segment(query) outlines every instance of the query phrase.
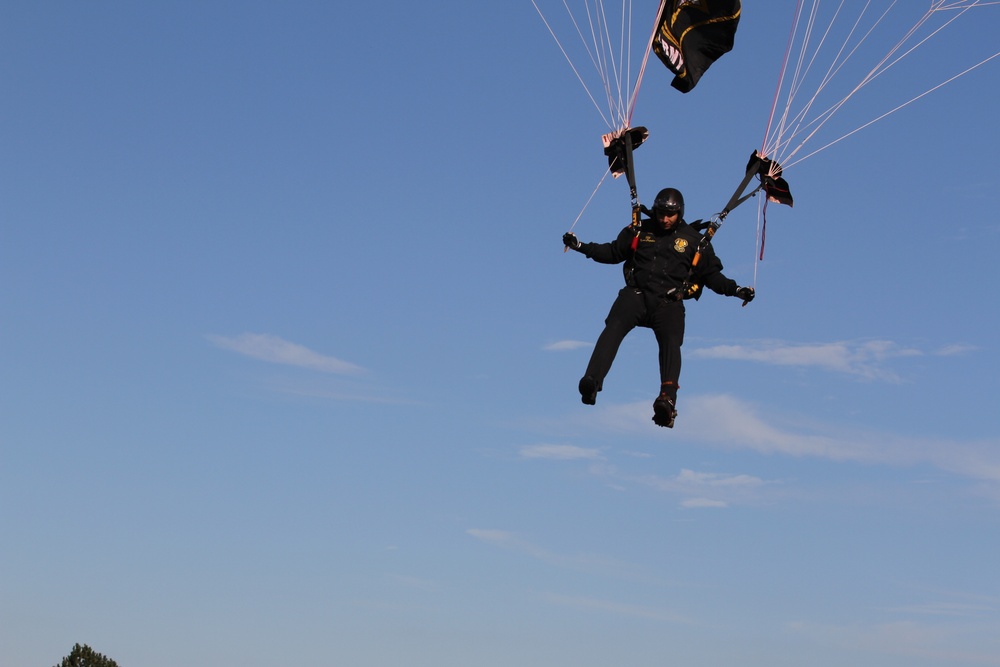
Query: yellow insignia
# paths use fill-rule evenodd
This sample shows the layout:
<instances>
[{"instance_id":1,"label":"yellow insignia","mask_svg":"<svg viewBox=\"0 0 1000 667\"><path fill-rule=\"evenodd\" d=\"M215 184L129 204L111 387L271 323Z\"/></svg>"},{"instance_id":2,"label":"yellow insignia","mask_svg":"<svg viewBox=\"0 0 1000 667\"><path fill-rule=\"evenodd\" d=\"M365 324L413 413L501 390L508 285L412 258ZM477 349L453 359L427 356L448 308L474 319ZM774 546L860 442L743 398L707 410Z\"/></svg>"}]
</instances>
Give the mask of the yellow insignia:
<instances>
[{"instance_id":1,"label":"yellow insignia","mask_svg":"<svg viewBox=\"0 0 1000 667\"><path fill-rule=\"evenodd\" d=\"M674 245L674 250L679 253L685 253L689 245L689 240L682 238L676 238Z\"/></svg>"}]
</instances>

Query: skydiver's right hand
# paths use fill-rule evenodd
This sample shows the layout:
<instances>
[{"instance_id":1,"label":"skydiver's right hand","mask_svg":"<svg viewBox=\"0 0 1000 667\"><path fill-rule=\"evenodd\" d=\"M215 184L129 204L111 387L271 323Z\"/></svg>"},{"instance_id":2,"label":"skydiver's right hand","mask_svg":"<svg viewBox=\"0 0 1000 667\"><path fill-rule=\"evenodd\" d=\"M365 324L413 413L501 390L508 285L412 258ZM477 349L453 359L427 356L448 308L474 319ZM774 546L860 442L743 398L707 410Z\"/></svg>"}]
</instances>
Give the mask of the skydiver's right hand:
<instances>
[{"instance_id":1,"label":"skydiver's right hand","mask_svg":"<svg viewBox=\"0 0 1000 667\"><path fill-rule=\"evenodd\" d=\"M755 292L754 288L750 287L739 287L736 292L735 296L743 300L743 307L749 303L753 300L755 296Z\"/></svg>"},{"instance_id":2,"label":"skydiver's right hand","mask_svg":"<svg viewBox=\"0 0 1000 667\"><path fill-rule=\"evenodd\" d=\"M568 232L563 235L563 240L564 246L571 249L579 251L582 245L578 238L572 232Z\"/></svg>"}]
</instances>

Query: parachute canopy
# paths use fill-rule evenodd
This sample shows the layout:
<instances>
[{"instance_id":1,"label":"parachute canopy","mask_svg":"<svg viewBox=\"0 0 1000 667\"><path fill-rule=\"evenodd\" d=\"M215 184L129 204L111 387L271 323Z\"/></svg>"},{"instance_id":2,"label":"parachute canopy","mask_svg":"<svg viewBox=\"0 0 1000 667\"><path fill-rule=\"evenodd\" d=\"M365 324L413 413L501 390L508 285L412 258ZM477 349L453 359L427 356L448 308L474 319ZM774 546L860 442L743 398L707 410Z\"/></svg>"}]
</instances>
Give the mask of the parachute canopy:
<instances>
[{"instance_id":1,"label":"parachute canopy","mask_svg":"<svg viewBox=\"0 0 1000 667\"><path fill-rule=\"evenodd\" d=\"M693 89L704 72L720 57L733 48L741 10L741 0L665 0L662 4L652 45L652 49L664 64L676 75L671 84L675 88L685 93Z\"/></svg>"}]
</instances>

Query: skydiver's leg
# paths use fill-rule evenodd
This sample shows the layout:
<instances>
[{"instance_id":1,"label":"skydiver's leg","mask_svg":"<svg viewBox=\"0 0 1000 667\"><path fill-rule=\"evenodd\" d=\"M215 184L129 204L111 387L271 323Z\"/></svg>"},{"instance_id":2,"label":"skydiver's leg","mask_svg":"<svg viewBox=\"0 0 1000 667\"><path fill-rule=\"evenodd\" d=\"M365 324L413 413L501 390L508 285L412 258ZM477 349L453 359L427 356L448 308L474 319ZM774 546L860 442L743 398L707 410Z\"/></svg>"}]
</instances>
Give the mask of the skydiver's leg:
<instances>
[{"instance_id":1,"label":"skydiver's leg","mask_svg":"<svg viewBox=\"0 0 1000 667\"><path fill-rule=\"evenodd\" d=\"M681 348L683 341L685 326L685 308L683 302L670 302L662 301L655 311L651 320L651 324L658 344L661 382L661 393L666 393L672 401L676 403L676 395L681 367Z\"/></svg>"},{"instance_id":2,"label":"skydiver's leg","mask_svg":"<svg viewBox=\"0 0 1000 667\"><path fill-rule=\"evenodd\" d=\"M650 324L658 341L661 382L660 390L653 404L653 422L660 426L672 428L677 414L676 406L678 383L681 366L681 346L683 342L685 305L681 302L670 302L662 301L655 309L651 306L652 315Z\"/></svg>"},{"instance_id":3,"label":"skydiver's leg","mask_svg":"<svg viewBox=\"0 0 1000 667\"><path fill-rule=\"evenodd\" d=\"M584 379L592 378L596 392L602 389L604 379L609 372L618 350L624 338L645 316L645 305L642 292L633 288L627 287L620 291L605 321L605 327L597 341L585 374ZM582 394L584 381L581 381L581 392Z\"/></svg>"}]
</instances>

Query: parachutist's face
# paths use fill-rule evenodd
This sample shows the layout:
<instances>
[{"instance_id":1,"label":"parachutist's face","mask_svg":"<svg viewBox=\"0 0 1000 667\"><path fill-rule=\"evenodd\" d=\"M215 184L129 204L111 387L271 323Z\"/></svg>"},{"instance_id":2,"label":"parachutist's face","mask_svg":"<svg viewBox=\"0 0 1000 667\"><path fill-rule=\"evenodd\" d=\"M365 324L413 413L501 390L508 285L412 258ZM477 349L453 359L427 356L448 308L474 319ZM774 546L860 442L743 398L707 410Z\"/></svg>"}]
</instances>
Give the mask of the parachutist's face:
<instances>
[{"instance_id":1,"label":"parachutist's face","mask_svg":"<svg viewBox=\"0 0 1000 667\"><path fill-rule=\"evenodd\" d=\"M658 220L666 231L670 230L676 225L680 218L680 211L662 211L658 216Z\"/></svg>"}]
</instances>

